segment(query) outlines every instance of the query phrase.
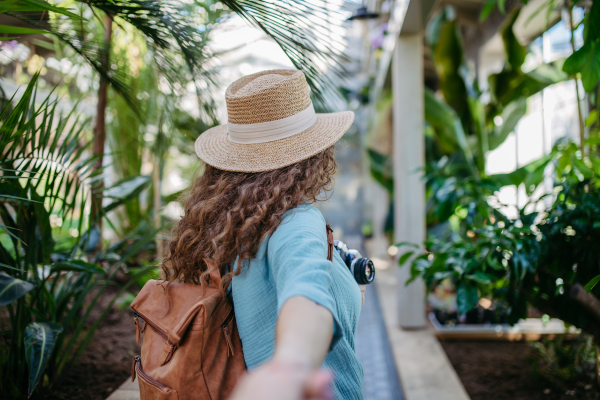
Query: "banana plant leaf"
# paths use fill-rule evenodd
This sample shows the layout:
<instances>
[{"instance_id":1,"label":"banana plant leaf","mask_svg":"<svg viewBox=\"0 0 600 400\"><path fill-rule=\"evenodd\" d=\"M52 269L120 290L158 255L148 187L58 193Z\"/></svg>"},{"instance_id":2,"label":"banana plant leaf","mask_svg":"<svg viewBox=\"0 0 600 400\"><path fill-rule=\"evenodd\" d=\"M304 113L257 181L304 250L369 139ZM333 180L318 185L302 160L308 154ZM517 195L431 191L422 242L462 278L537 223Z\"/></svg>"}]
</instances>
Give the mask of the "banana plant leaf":
<instances>
[{"instance_id":1,"label":"banana plant leaf","mask_svg":"<svg viewBox=\"0 0 600 400\"><path fill-rule=\"evenodd\" d=\"M26 358L29 370L29 385L28 394L30 397L36 386L42 377L47 363L53 350L56 339L63 329L59 324L51 322L45 323L31 322L25 330L24 342Z\"/></svg>"},{"instance_id":2,"label":"banana plant leaf","mask_svg":"<svg viewBox=\"0 0 600 400\"><path fill-rule=\"evenodd\" d=\"M499 73L490 75L488 78L489 87L494 99L503 106L505 106L514 101L522 97L529 97L539 92L549 86L568 79L568 75L562 72L563 60L558 60L554 62L545 64L525 74L519 70L505 69Z\"/></svg>"},{"instance_id":3,"label":"banana plant leaf","mask_svg":"<svg viewBox=\"0 0 600 400\"><path fill-rule=\"evenodd\" d=\"M477 99L469 96L468 101L470 112L473 122L473 124L477 139L474 147L478 156L476 159L476 163L477 167L481 173L485 173L485 156L489 150L489 139L488 130L486 125L485 108L483 104Z\"/></svg>"},{"instance_id":4,"label":"banana plant leaf","mask_svg":"<svg viewBox=\"0 0 600 400\"><path fill-rule=\"evenodd\" d=\"M528 51L526 47L520 44L515 35L513 29L514 24L519 16L520 9L516 9L511 15L506 24L502 27L501 34L507 59L505 66L501 72L489 76L488 81L491 93L494 99L504 107L521 98L531 96L551 85L565 80L569 78L563 71L563 60L559 60L551 63L544 64L534 70L524 73L521 69Z\"/></svg>"},{"instance_id":5,"label":"banana plant leaf","mask_svg":"<svg viewBox=\"0 0 600 400\"><path fill-rule=\"evenodd\" d=\"M584 30L584 45L567 58L563 66L563 71L573 76L580 72L583 86L586 92L592 92L600 79L600 29L597 22L600 21L600 2L594 1L584 20L585 29Z\"/></svg>"},{"instance_id":6,"label":"banana plant leaf","mask_svg":"<svg viewBox=\"0 0 600 400\"><path fill-rule=\"evenodd\" d=\"M20 298L33 289L35 285L27 281L24 281L13 277L3 272L0 272L0 306L4 306Z\"/></svg>"},{"instance_id":7,"label":"banana plant leaf","mask_svg":"<svg viewBox=\"0 0 600 400\"><path fill-rule=\"evenodd\" d=\"M526 48L520 44L515 35L513 29L513 27L520 13L520 8L518 8L513 12L512 12L509 18L505 23L500 32L503 42L508 64L512 70L519 71L524 63L526 56L528 52Z\"/></svg>"},{"instance_id":8,"label":"banana plant leaf","mask_svg":"<svg viewBox=\"0 0 600 400\"><path fill-rule=\"evenodd\" d=\"M472 171L476 171L475 165L472 152L468 142L460 120L452 108L442 101L438 100L432 90L426 89L424 102L425 114L425 119L429 124L433 126L439 140L450 144L455 143L462 152L464 157L467 161L469 167Z\"/></svg>"},{"instance_id":9,"label":"banana plant leaf","mask_svg":"<svg viewBox=\"0 0 600 400\"><path fill-rule=\"evenodd\" d=\"M531 194L535 189L544 179L544 171L549 162L551 162L554 155L554 153L550 153L537 160L533 161L526 165L515 170L515 171L508 173L491 175L489 178L497 182L502 186L514 185L518 186L523 183L525 185L527 193Z\"/></svg>"},{"instance_id":10,"label":"banana plant leaf","mask_svg":"<svg viewBox=\"0 0 600 400\"><path fill-rule=\"evenodd\" d=\"M440 88L445 100L456 113L466 127L470 124L467 86L463 77L464 73L464 53L462 43L460 38L456 21L452 20L443 25L439 33L439 37L434 49L434 61L437 72L440 78Z\"/></svg>"},{"instance_id":11,"label":"banana plant leaf","mask_svg":"<svg viewBox=\"0 0 600 400\"><path fill-rule=\"evenodd\" d=\"M504 142L509 134L515 130L517 125L520 120L527 112L527 103L525 98L519 98L519 99L508 104L503 110L501 115L502 119L502 124L494 128L493 132L488 138L488 149L493 150L495 149Z\"/></svg>"}]
</instances>

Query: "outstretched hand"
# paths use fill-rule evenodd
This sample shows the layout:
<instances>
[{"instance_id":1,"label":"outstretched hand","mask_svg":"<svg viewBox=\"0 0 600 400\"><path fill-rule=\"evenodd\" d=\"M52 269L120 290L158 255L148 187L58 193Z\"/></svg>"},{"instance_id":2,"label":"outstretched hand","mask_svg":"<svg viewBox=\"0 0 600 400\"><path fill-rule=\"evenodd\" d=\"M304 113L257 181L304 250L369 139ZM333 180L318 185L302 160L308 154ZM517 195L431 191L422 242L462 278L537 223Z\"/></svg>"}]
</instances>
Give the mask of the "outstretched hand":
<instances>
[{"instance_id":1,"label":"outstretched hand","mask_svg":"<svg viewBox=\"0 0 600 400\"><path fill-rule=\"evenodd\" d=\"M273 360L246 374L238 384L230 400L333 400L333 395L331 389L332 374L325 370L314 371L308 365L292 364Z\"/></svg>"}]
</instances>

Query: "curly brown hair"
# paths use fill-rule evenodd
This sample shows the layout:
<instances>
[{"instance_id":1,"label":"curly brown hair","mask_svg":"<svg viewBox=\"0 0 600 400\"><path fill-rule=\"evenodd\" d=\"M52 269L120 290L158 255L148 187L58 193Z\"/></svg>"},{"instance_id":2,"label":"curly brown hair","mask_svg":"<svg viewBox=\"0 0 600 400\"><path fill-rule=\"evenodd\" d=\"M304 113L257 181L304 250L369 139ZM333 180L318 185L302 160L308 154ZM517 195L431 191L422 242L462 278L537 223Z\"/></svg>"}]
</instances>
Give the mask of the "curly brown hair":
<instances>
[{"instance_id":1,"label":"curly brown hair","mask_svg":"<svg viewBox=\"0 0 600 400\"><path fill-rule=\"evenodd\" d=\"M207 165L202 175L196 179L184 207L184 214L177 226L168 247L168 253L162 264L165 283L177 281L204 285L208 281L210 273L219 266L221 275L221 292L224 293L233 276L240 274L243 261L255 257L263 239L274 232L281 222L284 213L301 205L327 199L320 194L332 191L332 178L336 170L335 147L331 146L322 152L295 164L275 170L257 173L229 172ZM240 256L234 268L233 262Z\"/></svg>"}]
</instances>

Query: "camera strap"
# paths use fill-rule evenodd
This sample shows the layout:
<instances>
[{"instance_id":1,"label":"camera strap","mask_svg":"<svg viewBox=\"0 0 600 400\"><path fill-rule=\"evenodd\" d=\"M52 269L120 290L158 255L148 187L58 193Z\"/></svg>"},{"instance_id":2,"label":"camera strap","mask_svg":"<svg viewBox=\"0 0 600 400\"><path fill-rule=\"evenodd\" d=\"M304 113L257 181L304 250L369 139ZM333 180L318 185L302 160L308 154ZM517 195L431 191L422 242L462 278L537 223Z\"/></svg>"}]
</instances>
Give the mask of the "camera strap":
<instances>
[{"instance_id":1,"label":"camera strap","mask_svg":"<svg viewBox=\"0 0 600 400\"><path fill-rule=\"evenodd\" d=\"M327 258L329 261L333 261L333 251L334 247L333 230L329 224L326 224L327 237L328 247L328 253Z\"/></svg>"}]
</instances>

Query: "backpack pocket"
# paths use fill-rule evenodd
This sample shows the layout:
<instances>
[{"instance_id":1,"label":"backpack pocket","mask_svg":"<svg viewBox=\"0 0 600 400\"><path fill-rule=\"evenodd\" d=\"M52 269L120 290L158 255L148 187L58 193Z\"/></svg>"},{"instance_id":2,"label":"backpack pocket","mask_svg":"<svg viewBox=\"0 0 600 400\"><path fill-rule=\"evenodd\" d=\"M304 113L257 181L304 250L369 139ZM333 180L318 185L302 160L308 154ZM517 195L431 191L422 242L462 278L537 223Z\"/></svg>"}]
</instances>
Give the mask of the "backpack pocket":
<instances>
[{"instance_id":1,"label":"backpack pocket","mask_svg":"<svg viewBox=\"0 0 600 400\"><path fill-rule=\"evenodd\" d=\"M178 392L153 379L144 372L141 365L141 358L137 355L134 360L134 365L132 371L132 380L134 380L137 374L140 393L140 400L178 400Z\"/></svg>"}]
</instances>

